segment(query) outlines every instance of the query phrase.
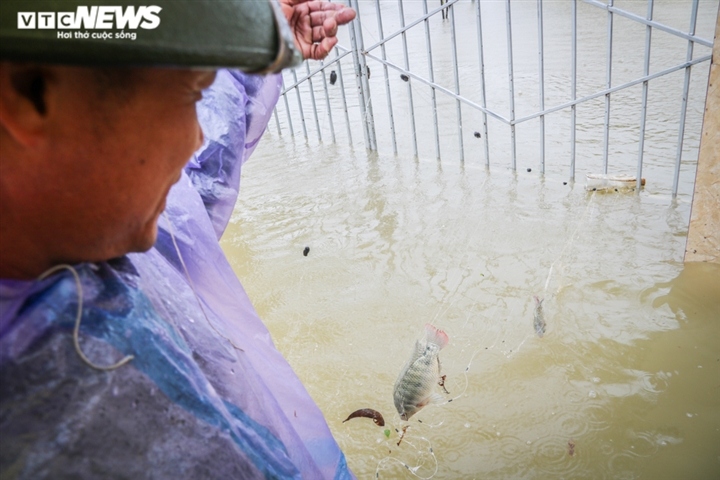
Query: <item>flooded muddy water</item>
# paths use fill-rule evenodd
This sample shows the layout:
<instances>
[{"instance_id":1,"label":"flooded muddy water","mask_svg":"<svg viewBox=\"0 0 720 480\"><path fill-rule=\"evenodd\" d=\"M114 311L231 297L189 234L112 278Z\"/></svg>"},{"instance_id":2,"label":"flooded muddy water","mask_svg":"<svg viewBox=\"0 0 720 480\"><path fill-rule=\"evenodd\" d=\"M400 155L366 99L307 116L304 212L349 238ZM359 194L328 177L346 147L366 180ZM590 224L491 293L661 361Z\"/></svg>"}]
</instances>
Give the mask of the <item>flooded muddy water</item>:
<instances>
[{"instance_id":1,"label":"flooded muddy water","mask_svg":"<svg viewBox=\"0 0 720 480\"><path fill-rule=\"evenodd\" d=\"M583 174L602 172L603 99L578 109L578 181L568 179L568 117L548 121L547 174L539 174L536 131L518 129L518 171L508 170L507 139L492 144L492 168L486 169L481 151L472 148L473 114L465 114L466 156L460 163L455 140L443 140L441 160L436 160L431 125L419 126L420 158L408 156L409 132L398 128L399 155L393 155L386 136L379 136L379 154L364 150L360 123L353 124L353 143L341 138L343 128L337 126L338 144L277 134L273 124L243 171L240 198L221 244L273 338L323 412L353 471L359 478L516 479L561 478L626 479L720 478L720 265L683 263L702 110L707 64L694 75L678 197L670 196L678 126L654 115L678 109L677 86L683 72L651 85L645 173L648 181L642 192L586 192ZM404 423L393 406L393 384L428 322L444 330L451 340L440 356L448 395L437 389L445 401L427 406ZM638 130L637 88L614 97L611 172L634 173ZM533 108L535 66L523 69L523 55L536 61L537 51L516 52L520 112ZM617 81L627 81L639 72L643 53L623 47L623 20L618 20ZM658 2L658 19L683 29L689 2ZM602 53L606 24L588 20L582 2L579 15L587 38L597 38ZM361 407L379 411L387 422L383 428L364 417L342 422ZM545 334L539 339L534 328L535 295L543 299ZM568 63L561 57L546 64L549 78L567 77ZM537 2L512 2L517 21L531 26L536 19L522 9ZM598 70L592 88L602 88L604 60L595 65L586 54L580 68ZM567 14L566 2L546 2L550 24ZM441 114L441 138L453 135L454 112ZM474 19L458 12L475 4L458 3L455 20L474 29ZM548 105L566 100L567 92L548 87ZM686 42L667 42L666 51L684 57ZM376 100L378 131L387 133L381 100ZM705 37L715 24L705 13L698 21ZM644 2L619 2L615 4L644 13ZM503 2L487 2L487 13L503 14ZM500 74L489 68L488 84L504 82ZM702 12L717 11L717 2L701 2ZM408 120L398 100L398 122ZM674 4L683 4L681 16L672 14ZM659 53L667 35L657 34ZM383 81L379 66L371 81ZM382 100L382 83L372 92ZM645 34L629 28L627 36ZM410 10L421 2L405 2ZM478 61L471 51L466 62ZM660 63L670 58L655 54Z\"/></svg>"}]
</instances>

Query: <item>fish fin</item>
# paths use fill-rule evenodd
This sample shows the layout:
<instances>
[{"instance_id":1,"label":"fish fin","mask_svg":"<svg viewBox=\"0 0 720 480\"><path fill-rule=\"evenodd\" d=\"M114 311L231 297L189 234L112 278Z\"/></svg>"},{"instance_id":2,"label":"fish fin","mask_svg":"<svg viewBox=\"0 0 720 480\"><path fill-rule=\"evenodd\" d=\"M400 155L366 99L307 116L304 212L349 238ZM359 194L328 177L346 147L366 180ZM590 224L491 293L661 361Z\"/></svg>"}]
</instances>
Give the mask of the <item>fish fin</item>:
<instances>
[{"instance_id":1,"label":"fish fin","mask_svg":"<svg viewBox=\"0 0 720 480\"><path fill-rule=\"evenodd\" d=\"M438 329L429 323L425 325L426 337L426 342L436 344L440 349L444 348L449 342L449 338L447 334L442 330Z\"/></svg>"},{"instance_id":2,"label":"fish fin","mask_svg":"<svg viewBox=\"0 0 720 480\"><path fill-rule=\"evenodd\" d=\"M428 399L426 404L430 404L435 405L443 404L447 401L446 400L441 394L437 393L433 393Z\"/></svg>"}]
</instances>

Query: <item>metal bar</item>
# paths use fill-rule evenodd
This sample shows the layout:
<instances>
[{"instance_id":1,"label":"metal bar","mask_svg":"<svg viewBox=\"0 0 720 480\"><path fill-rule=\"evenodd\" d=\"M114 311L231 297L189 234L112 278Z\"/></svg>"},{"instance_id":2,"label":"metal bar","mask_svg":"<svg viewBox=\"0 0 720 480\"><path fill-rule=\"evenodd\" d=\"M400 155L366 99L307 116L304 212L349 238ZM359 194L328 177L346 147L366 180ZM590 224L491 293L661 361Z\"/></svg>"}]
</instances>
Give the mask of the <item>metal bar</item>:
<instances>
[{"instance_id":1,"label":"metal bar","mask_svg":"<svg viewBox=\"0 0 720 480\"><path fill-rule=\"evenodd\" d=\"M513 66L512 43L511 11L510 0L506 0L506 29L507 41L508 63L509 91L510 122L511 138L511 154L512 170L516 171L516 150L515 127L514 121L515 117L514 88L514 73Z\"/></svg>"},{"instance_id":2,"label":"metal bar","mask_svg":"<svg viewBox=\"0 0 720 480\"><path fill-rule=\"evenodd\" d=\"M410 82L407 82L407 88L409 101L411 128L412 132L413 152L415 157L418 157L417 136L415 122L414 107L412 95L412 87ZM406 35L405 32L405 25L403 5L402 0L398 0L399 15L400 22L402 29L401 28L404 57L404 62L405 70L409 71L409 60Z\"/></svg>"},{"instance_id":3,"label":"metal bar","mask_svg":"<svg viewBox=\"0 0 720 480\"><path fill-rule=\"evenodd\" d=\"M538 51L539 73L539 104L541 112L545 108L544 103L544 51L543 18L543 13L542 0L537 0L538 24ZM540 115L539 119L540 125L540 149L541 173L545 174L545 120L544 115Z\"/></svg>"},{"instance_id":4,"label":"metal bar","mask_svg":"<svg viewBox=\"0 0 720 480\"><path fill-rule=\"evenodd\" d=\"M363 126L364 139L366 148L372 150L372 142L369 130L369 125L367 121L366 103L364 86L361 78L363 74L365 64L361 65L360 58L362 56L358 47L356 29L360 29L359 20L361 16L357 15L356 19L351 22L348 26L352 52L358 96L358 100L361 116L361 122Z\"/></svg>"},{"instance_id":5,"label":"metal bar","mask_svg":"<svg viewBox=\"0 0 720 480\"><path fill-rule=\"evenodd\" d=\"M296 93L301 121L305 138L308 138L307 130L301 98L298 86L297 85L297 79L296 70L292 68L291 72L296 85L295 89Z\"/></svg>"},{"instance_id":6,"label":"metal bar","mask_svg":"<svg viewBox=\"0 0 720 480\"><path fill-rule=\"evenodd\" d=\"M672 192L673 197L676 197L678 192L680 171L684 136L685 124L690 80L691 72L691 68L687 67L685 70L684 84L681 105L681 113L679 127L677 153L676 158ZM698 0L694 0L692 8L689 33L693 36L695 32L698 9ZM689 39L687 48L686 61L691 60L693 55L694 43Z\"/></svg>"},{"instance_id":7,"label":"metal bar","mask_svg":"<svg viewBox=\"0 0 720 480\"><path fill-rule=\"evenodd\" d=\"M311 102L313 109L313 113L314 117L319 141L322 142L322 137L320 125L319 121L317 105L316 103L313 84L312 77L308 77L308 82L311 100ZM308 74L310 73L310 68L309 63L307 60L305 63Z\"/></svg>"},{"instance_id":8,"label":"metal bar","mask_svg":"<svg viewBox=\"0 0 720 480\"><path fill-rule=\"evenodd\" d=\"M431 91L431 96L433 116L433 122L435 138L435 150L437 159L441 158L440 152L439 131L437 107L436 92L434 88L430 87ZM432 59L432 47L429 26L429 20L426 18L424 23L426 40L426 45L428 57L428 73L430 81L434 83L434 71ZM423 0L423 11L425 15L427 15L428 9L427 4L427 0Z\"/></svg>"},{"instance_id":9,"label":"metal bar","mask_svg":"<svg viewBox=\"0 0 720 480\"><path fill-rule=\"evenodd\" d=\"M426 19L438 13L459 1L460 0L447 0L447 2L440 7L433 10L426 15L420 17L414 21L406 25L404 22L404 17L401 23L401 29L395 32L389 36L374 44L367 48L364 52L369 52L399 35L404 34L408 30L424 21ZM399 0L399 8L402 10L401 0Z\"/></svg>"},{"instance_id":10,"label":"metal bar","mask_svg":"<svg viewBox=\"0 0 720 480\"><path fill-rule=\"evenodd\" d=\"M613 24L613 12L608 9L607 46L607 52L606 56L607 60L606 73L606 88L611 88L612 70L612 54ZM607 174L608 172L609 135L610 123L610 95L608 92L605 97L604 137L603 160L603 173ZM609 0L609 6L612 7L614 0Z\"/></svg>"},{"instance_id":11,"label":"metal bar","mask_svg":"<svg viewBox=\"0 0 720 480\"><path fill-rule=\"evenodd\" d=\"M609 89L604 89L595 93L547 109L543 111L532 114L516 119L514 123L519 124L529 120L565 109L575 104L579 104L600 97L609 93L613 93L663 76L674 72L712 59L712 55L709 54L675 66L653 74L647 75L621 85L613 87ZM496 115L497 119L507 122L507 120ZM467 104L471 104L471 102L464 102ZM479 109L481 107L475 106Z\"/></svg>"},{"instance_id":12,"label":"metal bar","mask_svg":"<svg viewBox=\"0 0 720 480\"><path fill-rule=\"evenodd\" d=\"M365 115L363 119L367 126L370 142L369 149L373 151L377 150L376 134L375 130L373 110L371 98L371 94L368 81L370 75L369 68L366 62L362 29L360 21L360 9L358 0L350 0L351 5L356 12L358 21L354 22L356 39L358 50L358 57L360 69L359 73L360 83L364 92L363 95L366 103L365 108Z\"/></svg>"},{"instance_id":13,"label":"metal bar","mask_svg":"<svg viewBox=\"0 0 720 480\"><path fill-rule=\"evenodd\" d=\"M277 106L273 108L273 116L275 120L278 133L279 136L282 136L282 133L278 116L277 110Z\"/></svg>"},{"instance_id":14,"label":"metal bar","mask_svg":"<svg viewBox=\"0 0 720 480\"><path fill-rule=\"evenodd\" d=\"M337 72L343 107L348 136L349 144L352 145L352 136L348 110L344 85L342 70L341 66L342 62L338 61L337 64L338 72ZM337 56L339 54L336 47L335 51Z\"/></svg>"},{"instance_id":15,"label":"metal bar","mask_svg":"<svg viewBox=\"0 0 720 480\"><path fill-rule=\"evenodd\" d=\"M296 83L294 83L286 88L284 86L282 91L281 89L281 94L284 94L291 90L296 86L304 82L309 78L324 69L331 66L336 63L341 63L338 61L348 55L352 55L352 50L345 49L345 48L339 45L336 45L336 55L338 48L346 51L341 55L339 55L331 61L316 69L312 70L310 74L300 78Z\"/></svg>"},{"instance_id":16,"label":"metal bar","mask_svg":"<svg viewBox=\"0 0 720 480\"><path fill-rule=\"evenodd\" d=\"M571 80L571 97L573 101L576 100L577 92L577 0L572 0L572 30L571 63L572 67ZM570 179L574 181L575 175L576 147L576 103L571 106L571 137L570 141L571 151Z\"/></svg>"},{"instance_id":17,"label":"metal bar","mask_svg":"<svg viewBox=\"0 0 720 480\"><path fill-rule=\"evenodd\" d=\"M388 70L387 64L383 64L388 110L390 125L391 138L394 155L398 154L395 130L391 94ZM381 38L384 36L379 0L376 0L376 13L378 25L378 33ZM385 44L382 44L381 49L382 58L385 60L386 56Z\"/></svg>"},{"instance_id":18,"label":"metal bar","mask_svg":"<svg viewBox=\"0 0 720 480\"><path fill-rule=\"evenodd\" d=\"M321 70L321 74L325 96L326 104L328 115L329 125L331 134L332 142L336 144L336 139L335 135L334 126L331 107L329 94L325 72L325 69ZM323 65L323 62L320 63Z\"/></svg>"},{"instance_id":19,"label":"metal bar","mask_svg":"<svg viewBox=\"0 0 720 480\"><path fill-rule=\"evenodd\" d=\"M709 54L675 66L650 75L647 75L609 89L604 89L589 95L572 100L520 118L516 118L513 123L516 125L552 113L601 97L609 93L614 93L641 83L652 80L674 72L700 63L710 61L713 56ZM462 102L467 105L500 121L508 125L511 124L510 120L498 113L460 96L440 85L432 82L389 61L383 61L382 59L371 54L366 54L369 58L385 64L389 67L439 91Z\"/></svg>"},{"instance_id":20,"label":"metal bar","mask_svg":"<svg viewBox=\"0 0 720 480\"><path fill-rule=\"evenodd\" d=\"M481 109L483 125L483 139L485 155L485 164L488 168L490 164L489 153L489 146L486 104L486 94L485 75L484 56L481 13L481 2L476 1L476 18L478 46L481 92Z\"/></svg>"},{"instance_id":21,"label":"metal bar","mask_svg":"<svg viewBox=\"0 0 720 480\"><path fill-rule=\"evenodd\" d=\"M640 128L638 154L636 180L637 191L640 192L642 172L645 134L648 90L648 81L644 81L642 86L641 109ZM645 54L644 59L644 75L648 75L649 71L650 55L652 28L651 24L646 24ZM648 0L647 17L648 20L652 19L653 11L653 0Z\"/></svg>"},{"instance_id":22,"label":"metal bar","mask_svg":"<svg viewBox=\"0 0 720 480\"><path fill-rule=\"evenodd\" d=\"M398 66L389 61L383 61L382 59L371 54L367 54L368 58L369 58L388 65L388 67L392 68L414 79L462 102L501 121L510 126L510 121L498 113L481 106L464 97L458 95L444 87L436 83L431 82L424 78L408 70Z\"/></svg>"},{"instance_id":23,"label":"metal bar","mask_svg":"<svg viewBox=\"0 0 720 480\"><path fill-rule=\"evenodd\" d=\"M454 72L455 92L459 97L460 91L457 51L457 45L455 27L454 5L449 7L451 26L451 34L452 56ZM459 150L460 156L460 161L464 163L464 155L463 132L462 117L461 102L456 99L456 107L458 127ZM514 129L514 125L510 128Z\"/></svg>"},{"instance_id":24,"label":"metal bar","mask_svg":"<svg viewBox=\"0 0 720 480\"><path fill-rule=\"evenodd\" d=\"M594 0L583 0L584 2L597 7L611 11L614 13L648 26L650 26L657 29L710 48L713 48L713 41L701 38L694 35L694 33L690 35L682 31L637 15L627 11L614 7L608 6L607 4Z\"/></svg>"},{"instance_id":25,"label":"metal bar","mask_svg":"<svg viewBox=\"0 0 720 480\"><path fill-rule=\"evenodd\" d=\"M294 130L291 118L291 113L289 107L289 105L286 93L282 93L282 97L283 97L287 115L288 123L290 130L291 136L294 136ZM284 75L281 74L281 88L285 87L284 86Z\"/></svg>"}]
</instances>

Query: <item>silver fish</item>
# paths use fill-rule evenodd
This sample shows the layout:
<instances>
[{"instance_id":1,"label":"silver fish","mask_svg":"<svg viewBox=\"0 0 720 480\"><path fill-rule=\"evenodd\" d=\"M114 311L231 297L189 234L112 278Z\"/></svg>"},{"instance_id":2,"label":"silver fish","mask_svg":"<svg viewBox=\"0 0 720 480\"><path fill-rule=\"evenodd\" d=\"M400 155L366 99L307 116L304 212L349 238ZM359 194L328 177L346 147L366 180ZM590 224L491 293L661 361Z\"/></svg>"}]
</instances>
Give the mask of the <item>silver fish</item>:
<instances>
[{"instance_id":1,"label":"silver fish","mask_svg":"<svg viewBox=\"0 0 720 480\"><path fill-rule=\"evenodd\" d=\"M441 383L439 353L441 349L447 345L449 341L447 334L430 324L426 324L424 341L417 341L412 356L402 370L394 386L394 403L398 412L403 420L407 420L419 410L436 399L443 399L440 395L433 391L436 384Z\"/></svg>"},{"instance_id":2,"label":"silver fish","mask_svg":"<svg viewBox=\"0 0 720 480\"><path fill-rule=\"evenodd\" d=\"M536 304L534 312L534 327L537 334L541 339L545 332L546 326L542 305L544 299L540 299L535 295L534 298Z\"/></svg>"}]
</instances>

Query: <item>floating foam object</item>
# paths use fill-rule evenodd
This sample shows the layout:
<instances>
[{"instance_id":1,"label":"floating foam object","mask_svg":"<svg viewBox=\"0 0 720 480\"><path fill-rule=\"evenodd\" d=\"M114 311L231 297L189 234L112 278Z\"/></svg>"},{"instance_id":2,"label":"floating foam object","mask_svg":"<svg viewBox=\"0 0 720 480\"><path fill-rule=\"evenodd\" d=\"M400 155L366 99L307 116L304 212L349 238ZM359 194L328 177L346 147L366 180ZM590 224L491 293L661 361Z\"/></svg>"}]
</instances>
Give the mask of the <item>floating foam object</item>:
<instances>
[{"instance_id":1,"label":"floating foam object","mask_svg":"<svg viewBox=\"0 0 720 480\"><path fill-rule=\"evenodd\" d=\"M633 190L636 188L637 182L636 177L627 175L590 174L586 174L586 190L593 191L610 191ZM645 186L645 179L641 178L641 185Z\"/></svg>"}]
</instances>

